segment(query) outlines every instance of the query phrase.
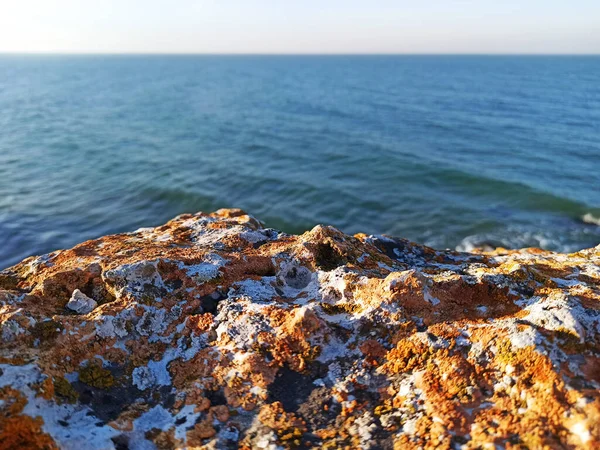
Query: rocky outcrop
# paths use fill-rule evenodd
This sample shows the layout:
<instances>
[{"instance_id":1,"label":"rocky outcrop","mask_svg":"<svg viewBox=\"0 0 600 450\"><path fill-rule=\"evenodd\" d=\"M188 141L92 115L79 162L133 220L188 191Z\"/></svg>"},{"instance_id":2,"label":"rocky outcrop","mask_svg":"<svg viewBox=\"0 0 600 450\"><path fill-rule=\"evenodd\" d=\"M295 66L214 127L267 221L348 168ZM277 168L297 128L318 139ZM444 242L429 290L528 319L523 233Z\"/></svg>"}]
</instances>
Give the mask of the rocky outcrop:
<instances>
[{"instance_id":1,"label":"rocky outcrop","mask_svg":"<svg viewBox=\"0 0 600 450\"><path fill-rule=\"evenodd\" d=\"M413 448L597 448L600 444L600 247L568 255L533 249L468 254L435 250L403 240L381 236L348 236L331 227L318 226L298 237L263 228L260 222L240 210L220 210L213 214L181 215L163 226L88 241L73 248L29 259L0 273L0 448L134 449L159 448L271 449L288 448L408 449Z\"/></svg>"}]
</instances>

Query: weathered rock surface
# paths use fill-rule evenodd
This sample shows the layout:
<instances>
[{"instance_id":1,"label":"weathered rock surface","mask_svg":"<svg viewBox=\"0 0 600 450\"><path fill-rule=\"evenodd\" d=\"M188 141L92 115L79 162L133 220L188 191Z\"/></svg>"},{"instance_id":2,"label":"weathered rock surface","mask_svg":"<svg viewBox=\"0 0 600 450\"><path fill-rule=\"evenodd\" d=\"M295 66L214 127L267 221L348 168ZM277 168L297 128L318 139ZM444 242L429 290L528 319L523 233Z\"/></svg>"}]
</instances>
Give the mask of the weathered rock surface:
<instances>
[{"instance_id":1,"label":"weathered rock surface","mask_svg":"<svg viewBox=\"0 0 600 450\"><path fill-rule=\"evenodd\" d=\"M89 241L70 249L27 260L0 273L0 448L135 449L164 448L268 449L289 448L467 448L600 448L600 247L568 255L530 249L471 254L433 250L404 240L378 236L348 236L330 227L319 226L298 237L266 229L255 219L238 210L222 210L215 213L179 216L163 226ZM74 294L80 309L67 308Z\"/></svg>"}]
</instances>

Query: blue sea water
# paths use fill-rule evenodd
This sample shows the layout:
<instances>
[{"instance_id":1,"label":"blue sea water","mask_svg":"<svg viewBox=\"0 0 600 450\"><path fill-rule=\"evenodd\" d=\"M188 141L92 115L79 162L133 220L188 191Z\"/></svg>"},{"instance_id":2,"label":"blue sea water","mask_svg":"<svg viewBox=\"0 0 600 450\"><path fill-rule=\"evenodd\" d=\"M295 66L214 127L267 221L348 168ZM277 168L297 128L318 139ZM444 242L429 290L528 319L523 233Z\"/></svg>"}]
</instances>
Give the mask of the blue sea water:
<instances>
[{"instance_id":1,"label":"blue sea water","mask_svg":"<svg viewBox=\"0 0 600 450\"><path fill-rule=\"evenodd\" d=\"M388 233L440 248L467 249L474 245L532 246L567 251L600 244L600 184L600 57L488 56L61 56L5 55L0 56L0 269L31 255L44 253L105 234L161 224L177 214L228 207L245 208L272 227L299 233L319 223L331 224L347 232Z\"/></svg>"}]
</instances>

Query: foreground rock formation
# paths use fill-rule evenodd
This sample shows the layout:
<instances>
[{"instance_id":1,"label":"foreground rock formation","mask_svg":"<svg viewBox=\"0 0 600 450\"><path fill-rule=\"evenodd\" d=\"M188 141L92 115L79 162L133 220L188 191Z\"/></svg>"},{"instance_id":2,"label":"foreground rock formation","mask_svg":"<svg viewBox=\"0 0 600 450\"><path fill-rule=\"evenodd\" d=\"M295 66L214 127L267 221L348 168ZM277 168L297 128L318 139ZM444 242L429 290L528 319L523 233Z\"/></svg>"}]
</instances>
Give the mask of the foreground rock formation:
<instances>
[{"instance_id":1,"label":"foreground rock formation","mask_svg":"<svg viewBox=\"0 0 600 450\"><path fill-rule=\"evenodd\" d=\"M600 247L566 255L531 249L472 254L438 251L400 239L364 235L348 236L330 227L319 226L298 237L263 228L257 220L238 210L220 210L213 214L181 215L163 226L89 241L70 249L28 259L0 274L0 448L135 449L166 448L264 449L295 448L399 449L422 448L600 448Z\"/></svg>"}]
</instances>

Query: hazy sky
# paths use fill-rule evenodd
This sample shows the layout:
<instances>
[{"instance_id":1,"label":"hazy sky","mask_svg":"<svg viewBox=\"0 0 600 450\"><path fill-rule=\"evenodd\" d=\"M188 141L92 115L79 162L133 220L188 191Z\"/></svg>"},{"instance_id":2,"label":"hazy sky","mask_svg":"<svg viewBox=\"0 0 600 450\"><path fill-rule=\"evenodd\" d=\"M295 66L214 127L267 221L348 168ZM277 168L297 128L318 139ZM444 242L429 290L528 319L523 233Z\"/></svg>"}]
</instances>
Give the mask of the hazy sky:
<instances>
[{"instance_id":1,"label":"hazy sky","mask_svg":"<svg viewBox=\"0 0 600 450\"><path fill-rule=\"evenodd\" d=\"M600 53L600 0L271 0L0 0L0 52L217 53Z\"/></svg>"}]
</instances>

